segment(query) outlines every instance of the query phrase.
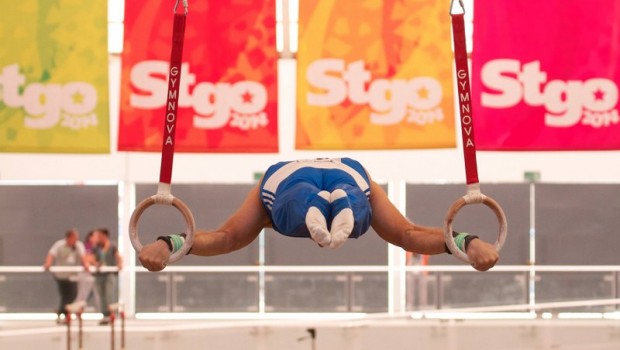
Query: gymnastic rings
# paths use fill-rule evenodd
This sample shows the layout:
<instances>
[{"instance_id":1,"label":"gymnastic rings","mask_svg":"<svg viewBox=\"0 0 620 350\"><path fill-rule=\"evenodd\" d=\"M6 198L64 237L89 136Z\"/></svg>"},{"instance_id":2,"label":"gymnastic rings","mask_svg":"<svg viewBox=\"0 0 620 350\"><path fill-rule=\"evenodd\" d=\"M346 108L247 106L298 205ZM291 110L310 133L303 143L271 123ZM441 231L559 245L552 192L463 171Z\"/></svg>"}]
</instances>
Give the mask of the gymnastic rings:
<instances>
[{"instance_id":1,"label":"gymnastic rings","mask_svg":"<svg viewBox=\"0 0 620 350\"><path fill-rule=\"evenodd\" d=\"M471 263L466 253L460 250L456 244L453 235L452 223L457 214L464 206L472 204L483 204L490 208L496 215L499 225L498 235L493 247L498 253L502 248L505 242L507 235L507 221L503 210L499 204L493 199L481 193L479 189L479 183L468 185L468 190L467 194L454 201L447 213L444 223L444 238L447 246L454 256L467 263Z\"/></svg>"},{"instance_id":2,"label":"gymnastic rings","mask_svg":"<svg viewBox=\"0 0 620 350\"><path fill-rule=\"evenodd\" d=\"M185 233L186 237L181 249L171 254L167 262L174 263L187 254L192 246L195 227L195 222L192 214L187 205L171 194L171 182L175 140L175 127L177 119L177 110L179 94L179 85L174 83L175 79L168 79L168 96L166 116L162 141L160 180L156 194L140 202L132 214L129 225L129 232L130 240L135 250L140 252L143 247L138 236L138 222L142 214L146 209L155 204L170 205L178 209L184 217L187 225ZM177 72L177 79L181 78L181 72L183 45L188 4L187 0L183 0L184 14L176 13L179 1L177 0L174 9L174 17L170 66L170 72Z\"/></svg>"},{"instance_id":3,"label":"gymnastic rings","mask_svg":"<svg viewBox=\"0 0 620 350\"><path fill-rule=\"evenodd\" d=\"M168 262L173 263L179 260L187 254L191 248L193 243L193 238L195 230L195 223L194 218L188 206L183 202L169 193L165 194L159 193L147 198L138 204L131 216L129 226L129 232L130 240L134 249L139 252L142 250L143 246L139 240L138 231L138 223L141 216L146 209L155 204L170 205L178 209L183 216L186 222L185 240L181 249L170 255Z\"/></svg>"}]
</instances>

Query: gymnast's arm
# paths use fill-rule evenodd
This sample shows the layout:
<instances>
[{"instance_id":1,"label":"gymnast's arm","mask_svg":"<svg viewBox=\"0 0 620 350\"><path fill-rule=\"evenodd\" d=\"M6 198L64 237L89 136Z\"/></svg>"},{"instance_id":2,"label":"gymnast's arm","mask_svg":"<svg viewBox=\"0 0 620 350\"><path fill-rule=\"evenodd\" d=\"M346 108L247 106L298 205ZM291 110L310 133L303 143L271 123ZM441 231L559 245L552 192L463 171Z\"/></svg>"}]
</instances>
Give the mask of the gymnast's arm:
<instances>
[{"instance_id":1,"label":"gymnast's arm","mask_svg":"<svg viewBox=\"0 0 620 350\"><path fill-rule=\"evenodd\" d=\"M263 228L271 226L269 217L260 200L259 186L257 184L249 193L240 208L221 226L217 230L209 232L205 231L196 232L194 236L191 254L202 256L210 256L224 254L243 248L255 240Z\"/></svg>"},{"instance_id":2,"label":"gymnast's arm","mask_svg":"<svg viewBox=\"0 0 620 350\"><path fill-rule=\"evenodd\" d=\"M390 243L398 246L413 253L431 255L445 253L445 242L442 228L436 227L428 227L417 225L411 222L399 212L389 199L383 189L373 181L371 181L371 189L370 202L372 209L372 218L371 225L381 238Z\"/></svg>"},{"instance_id":3,"label":"gymnast's arm","mask_svg":"<svg viewBox=\"0 0 620 350\"><path fill-rule=\"evenodd\" d=\"M253 241L259 234L263 228L271 225L270 220L260 200L259 193L259 187L255 186L248 194L240 208L222 225L217 229L213 231L198 231L194 234L191 254L202 256L211 256L225 254L243 248ZM143 266L151 271L158 271L162 270L167 262L170 255L169 249L166 243L160 239L146 246L140 251L139 259Z\"/></svg>"},{"instance_id":4,"label":"gymnast's arm","mask_svg":"<svg viewBox=\"0 0 620 350\"><path fill-rule=\"evenodd\" d=\"M373 181L371 181L371 188L370 203L373 211L371 224L374 229L383 239L392 244L399 246L405 250L414 253L432 255L446 253L446 247L443 232L443 228L437 227L427 227L415 224L406 219L390 201L381 187ZM494 266L499 257L493 246L479 239L474 239L470 243L466 252L473 266L480 271L484 271Z\"/></svg>"}]
</instances>

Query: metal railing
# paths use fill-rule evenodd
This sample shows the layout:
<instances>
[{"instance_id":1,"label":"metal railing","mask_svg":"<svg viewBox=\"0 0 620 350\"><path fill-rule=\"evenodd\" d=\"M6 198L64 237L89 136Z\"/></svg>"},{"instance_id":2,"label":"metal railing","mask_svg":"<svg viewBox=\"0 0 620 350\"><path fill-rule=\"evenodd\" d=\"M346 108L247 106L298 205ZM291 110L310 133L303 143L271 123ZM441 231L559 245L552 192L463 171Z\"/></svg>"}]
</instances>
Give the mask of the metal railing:
<instances>
[{"instance_id":1,"label":"metal railing","mask_svg":"<svg viewBox=\"0 0 620 350\"><path fill-rule=\"evenodd\" d=\"M120 272L133 277L123 280L131 280L135 283L134 294L138 294L138 305L143 299L143 291L150 290L157 302L163 302L165 307L157 309L130 304L137 301L124 301L136 318L267 318L314 314L320 317L374 317L459 318L492 313L494 317L519 318L533 318L565 315L567 310L576 317L611 318L618 316L620 277L620 265L574 266L563 265L543 266L515 265L497 266L488 272L480 273L467 266L365 266L341 265L337 266L168 266L165 271L155 274L140 267L129 267ZM423 277L428 284L428 304L423 306L413 303L398 310L388 310L389 298L410 298L412 292L419 292L419 284L414 291L405 283L400 290L388 290L388 273L401 275L404 280ZM46 272L42 266L0 266L0 293L20 293L19 289L11 292L11 283L16 278ZM337 299L343 306L328 305L317 311L311 309L317 305L300 306L297 311L288 305L272 303L285 297L295 302L293 297L297 294L323 300L330 291L339 294ZM226 297L236 292L233 288L244 290L248 305L253 306L240 311L236 305L226 312ZM202 298L213 298L213 293L222 298L221 308L211 312L212 306L200 304ZM50 272L84 271L82 267L51 267ZM13 314L10 307L0 305L0 316ZM114 267L106 267L98 270L102 272L119 271ZM31 280L34 289L41 277ZM162 292L157 295L158 282ZM505 295L507 287L513 294ZM236 286L231 288L226 283Z\"/></svg>"}]
</instances>

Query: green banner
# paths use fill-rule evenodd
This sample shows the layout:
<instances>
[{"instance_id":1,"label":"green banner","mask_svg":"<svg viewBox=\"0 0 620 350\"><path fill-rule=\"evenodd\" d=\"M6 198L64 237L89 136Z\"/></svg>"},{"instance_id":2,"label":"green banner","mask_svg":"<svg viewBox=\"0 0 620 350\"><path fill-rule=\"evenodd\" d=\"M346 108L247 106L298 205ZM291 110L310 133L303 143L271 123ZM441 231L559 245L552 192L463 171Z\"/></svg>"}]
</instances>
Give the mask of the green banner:
<instances>
[{"instance_id":1,"label":"green banner","mask_svg":"<svg viewBox=\"0 0 620 350\"><path fill-rule=\"evenodd\" d=\"M108 82L107 25L107 1L59 0L22 0L4 4L4 10L0 11L0 110L0 152L67 153L108 153L110 148Z\"/></svg>"}]
</instances>

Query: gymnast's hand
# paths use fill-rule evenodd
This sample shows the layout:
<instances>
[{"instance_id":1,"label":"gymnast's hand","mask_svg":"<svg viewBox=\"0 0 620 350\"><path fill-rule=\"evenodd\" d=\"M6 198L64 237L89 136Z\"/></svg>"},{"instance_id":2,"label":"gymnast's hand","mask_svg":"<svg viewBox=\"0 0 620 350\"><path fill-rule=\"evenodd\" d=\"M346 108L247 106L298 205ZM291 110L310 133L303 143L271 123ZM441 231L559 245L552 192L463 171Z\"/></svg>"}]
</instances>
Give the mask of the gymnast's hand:
<instances>
[{"instance_id":1,"label":"gymnast's hand","mask_svg":"<svg viewBox=\"0 0 620 350\"><path fill-rule=\"evenodd\" d=\"M499 258L499 254L495 249L493 245L489 244L480 239L473 239L468 245L466 253L472 266L477 270L481 271L485 271L493 267L497 262Z\"/></svg>"},{"instance_id":2,"label":"gymnast's hand","mask_svg":"<svg viewBox=\"0 0 620 350\"><path fill-rule=\"evenodd\" d=\"M168 245L162 240L157 240L150 244L143 247L139 254L139 260L144 267L150 271L154 272L163 270L165 268L169 258L171 254Z\"/></svg>"}]
</instances>

